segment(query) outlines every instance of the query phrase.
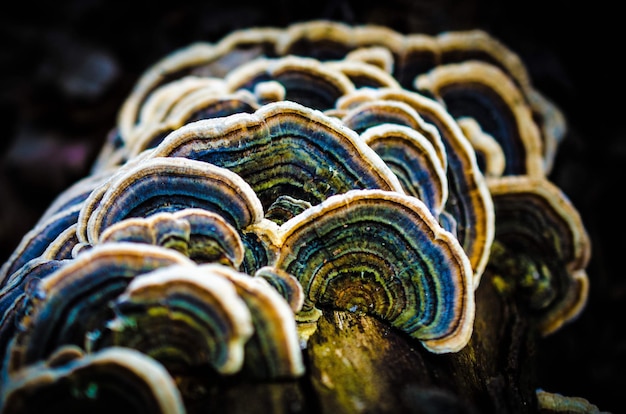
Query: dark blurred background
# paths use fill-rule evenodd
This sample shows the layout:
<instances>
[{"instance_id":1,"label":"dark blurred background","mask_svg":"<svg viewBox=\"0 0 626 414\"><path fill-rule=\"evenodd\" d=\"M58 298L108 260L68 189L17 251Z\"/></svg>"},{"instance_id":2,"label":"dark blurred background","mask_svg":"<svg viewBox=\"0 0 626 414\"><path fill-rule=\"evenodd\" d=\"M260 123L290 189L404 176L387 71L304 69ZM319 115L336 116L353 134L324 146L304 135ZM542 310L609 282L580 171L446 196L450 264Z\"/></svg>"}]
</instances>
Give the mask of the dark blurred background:
<instances>
[{"instance_id":1,"label":"dark blurred background","mask_svg":"<svg viewBox=\"0 0 626 414\"><path fill-rule=\"evenodd\" d=\"M87 173L107 133L113 128L120 105L144 70L167 53L195 41L217 41L230 31L253 26L284 26L297 21L324 18L353 23L374 23L388 26L400 32L436 34L442 31L480 28L488 31L520 55L528 67L534 86L559 105L568 120L568 133L560 148L550 179L562 189L579 211L594 245L588 272L591 284L589 303L579 318L541 342L538 351L540 384L545 390L588 399L603 411L625 412L620 376L626 371L626 330L622 319L626 309L626 277L624 271L626 220L620 218L626 170L626 128L624 124L624 70L620 58L619 15L604 2L578 3L562 0L539 0L500 2L495 0L443 1L412 0L291 2L286 0L256 1L230 0L222 3L187 1L161 3L145 1L63 0L52 2L17 1L0 14L0 125L4 127L0 140L0 263L4 262L55 196Z\"/></svg>"}]
</instances>

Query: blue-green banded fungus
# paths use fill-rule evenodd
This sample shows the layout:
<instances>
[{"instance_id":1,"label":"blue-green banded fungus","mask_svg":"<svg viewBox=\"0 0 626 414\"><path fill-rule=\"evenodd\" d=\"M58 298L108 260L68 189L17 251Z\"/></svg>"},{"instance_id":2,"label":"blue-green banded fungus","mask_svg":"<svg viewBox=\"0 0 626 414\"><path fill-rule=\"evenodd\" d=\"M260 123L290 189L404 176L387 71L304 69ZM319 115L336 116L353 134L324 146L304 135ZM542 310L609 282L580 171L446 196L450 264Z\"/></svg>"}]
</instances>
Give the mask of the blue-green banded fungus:
<instances>
[{"instance_id":1,"label":"blue-green banded fungus","mask_svg":"<svg viewBox=\"0 0 626 414\"><path fill-rule=\"evenodd\" d=\"M139 123L134 133L127 137L127 143L134 141L139 132L145 129L161 123L168 119L172 114L177 106L188 97L196 93L211 96L222 96L226 91L226 86L222 79L203 76L197 76L185 76L179 79L173 80L153 90L141 107L139 115Z\"/></svg>"},{"instance_id":2,"label":"blue-green banded fungus","mask_svg":"<svg viewBox=\"0 0 626 414\"><path fill-rule=\"evenodd\" d=\"M293 312L296 313L300 311L304 303L304 294L303 289L297 278L281 269L271 266L263 266L254 273L254 277L265 279L289 304Z\"/></svg>"},{"instance_id":3,"label":"blue-green banded fungus","mask_svg":"<svg viewBox=\"0 0 626 414\"><path fill-rule=\"evenodd\" d=\"M124 168L108 182L106 191L96 193L85 201L83 208L87 212L79 222L77 232L80 241L81 235L86 234L88 243L96 243L102 232L108 227L124 219L134 217L145 217L162 212L173 212L187 208L200 208L219 214L231 225L239 230L261 219L263 215L263 209L257 197L248 184L238 175L228 170L209 163L178 157L155 157L136 162L133 168Z\"/></svg>"},{"instance_id":4,"label":"blue-green banded fungus","mask_svg":"<svg viewBox=\"0 0 626 414\"><path fill-rule=\"evenodd\" d=\"M587 302L589 283L585 270L591 255L590 241L579 214L565 194L547 179L525 176L507 176L497 179L489 179L489 187L493 197L496 216L496 233L489 266L515 280L508 282L519 286L519 298L525 301L542 334L547 336L578 316Z\"/></svg>"},{"instance_id":5,"label":"blue-green banded fungus","mask_svg":"<svg viewBox=\"0 0 626 414\"><path fill-rule=\"evenodd\" d=\"M315 59L292 56L270 59L257 59L230 72L224 79L231 90L245 89L253 92L256 85L263 82L274 81L282 85L285 91L284 99L295 102L313 109L324 110L333 108L340 97L353 91L355 87L347 75L340 71L327 66Z\"/></svg>"},{"instance_id":6,"label":"blue-green banded fungus","mask_svg":"<svg viewBox=\"0 0 626 414\"><path fill-rule=\"evenodd\" d=\"M544 166L540 131L532 116L532 112L521 91L505 73L494 65L482 62L471 61L455 64L441 65L429 72L418 77L415 83L420 90L428 91L445 105L447 111L455 118L472 117L480 124L481 129L493 137L502 147L506 161L503 175L523 175L544 176Z\"/></svg>"},{"instance_id":7,"label":"blue-green banded fungus","mask_svg":"<svg viewBox=\"0 0 626 414\"><path fill-rule=\"evenodd\" d=\"M320 112L289 101L282 101L264 105L253 114L242 113L223 118L203 120L188 124L173 132L149 155L153 157L181 157L216 165L232 171L245 180L259 198L265 211L281 195L288 195L294 198L316 204L332 195L357 188L377 188L403 192L398 179L380 157L351 130L339 121Z\"/></svg>"},{"instance_id":8,"label":"blue-green banded fungus","mask_svg":"<svg viewBox=\"0 0 626 414\"><path fill-rule=\"evenodd\" d=\"M432 125L424 121L417 111L406 103L388 100L377 99L373 97L371 92L364 90L343 97L338 103L338 107L346 110L341 116L342 122L348 127L360 134L369 128L385 124L401 125L415 130L425 136L433 147L443 168L447 170L447 157L444 144L438 130Z\"/></svg>"},{"instance_id":9,"label":"blue-green banded fungus","mask_svg":"<svg viewBox=\"0 0 626 414\"><path fill-rule=\"evenodd\" d=\"M7 349L10 342L20 329L19 322L28 310L28 298L33 294L39 280L44 278L51 274L63 265L67 261L61 260L49 260L42 257L37 257L29 261L19 269L13 273L7 282L0 290L0 368L2 370Z\"/></svg>"},{"instance_id":10,"label":"blue-green banded fungus","mask_svg":"<svg viewBox=\"0 0 626 414\"><path fill-rule=\"evenodd\" d=\"M297 199L288 195L282 195L277 197L275 201L269 206L264 217L280 225L291 218L302 212L311 206L311 203L303 200Z\"/></svg>"},{"instance_id":11,"label":"blue-green banded fungus","mask_svg":"<svg viewBox=\"0 0 626 414\"><path fill-rule=\"evenodd\" d=\"M24 368L14 374L9 383L2 387L2 400L0 406L4 414L32 412L64 413L73 412L124 412L162 414L182 414L186 413L182 397L173 379L161 364L149 357L135 350L118 347L111 347L95 353L82 355L78 354L72 355L61 348L56 353L67 353L62 356L51 356L50 361L42 361Z\"/></svg>"},{"instance_id":12,"label":"blue-green banded fungus","mask_svg":"<svg viewBox=\"0 0 626 414\"><path fill-rule=\"evenodd\" d=\"M51 217L63 211L69 210L83 203L85 199L89 196L94 189L98 187L104 182L113 174L113 170L106 170L95 172L84 177L72 184L55 197L38 220L37 224L45 222Z\"/></svg>"},{"instance_id":13,"label":"blue-green banded fungus","mask_svg":"<svg viewBox=\"0 0 626 414\"><path fill-rule=\"evenodd\" d=\"M210 376L214 371L223 375L240 372L244 358L244 346L253 333L252 316L244 300L240 297L232 283L201 266L171 265L137 276L111 304L116 317L107 322L101 337L95 339L93 344L95 348L114 346L121 346L135 349L154 358L163 364L174 377L196 371Z\"/></svg>"},{"instance_id":14,"label":"blue-green banded fungus","mask_svg":"<svg viewBox=\"0 0 626 414\"><path fill-rule=\"evenodd\" d=\"M169 82L174 82L187 76L224 77L236 68L257 58L274 58L292 55L317 59L321 61L358 60L377 65L389 73L404 89L415 90L414 80L418 76L440 65L472 60L494 64L507 73L523 91L543 131L545 146L546 171L550 169L557 146L565 132L565 123L560 110L533 87L521 59L511 50L495 38L480 30L450 31L433 36L422 34L412 34L404 35L389 28L370 24L350 26L344 23L323 20L293 23L283 29L267 27L235 31L215 44L197 42L174 52L160 60L145 72L124 104L118 120L118 127L123 140L132 132L139 117L140 109L154 90Z\"/></svg>"},{"instance_id":15,"label":"blue-green banded fungus","mask_svg":"<svg viewBox=\"0 0 626 414\"><path fill-rule=\"evenodd\" d=\"M184 264L195 265L193 261L173 250L157 246L135 243L122 242L97 245L81 254L38 281L25 301L23 315L19 321L20 329L9 348L9 362L6 368L10 373L24 366L46 358L62 345L69 344L84 347L89 336L97 336L105 321L113 318L113 311L108 307L108 303L124 291L129 283L138 275L158 268L175 264Z\"/></svg>"},{"instance_id":16,"label":"blue-green banded fungus","mask_svg":"<svg viewBox=\"0 0 626 414\"><path fill-rule=\"evenodd\" d=\"M279 253L275 266L295 276L303 287L305 294L303 311L326 307L367 313L377 316L422 342L428 350L438 353L457 351L465 346L471 335L474 315L474 286L471 265L456 237L441 227L423 203L416 198L395 192L376 190L355 190L331 198L284 223L274 237Z\"/></svg>"},{"instance_id":17,"label":"blue-green banded fungus","mask_svg":"<svg viewBox=\"0 0 626 414\"><path fill-rule=\"evenodd\" d=\"M4 285L12 273L16 271L30 260L41 256L52 242L63 232L77 222L82 204L77 204L53 214L48 218L37 224L28 232L23 236L20 242L8 259L0 268L0 288Z\"/></svg>"},{"instance_id":18,"label":"blue-green banded fungus","mask_svg":"<svg viewBox=\"0 0 626 414\"><path fill-rule=\"evenodd\" d=\"M443 210L450 215L454 224L446 227L456 231L456 235L471 261L475 276L475 285L477 287L488 259L490 246L493 239L494 226L493 205L484 177L479 168L473 148L454 119L448 114L443 106L434 100L420 94L402 89L382 88L362 91L358 91L358 100L382 100L405 103L410 106L428 123L436 127L444 145L447 162L446 172L449 187L448 200ZM340 104L350 105L354 99L348 95Z\"/></svg>"},{"instance_id":19,"label":"blue-green banded fungus","mask_svg":"<svg viewBox=\"0 0 626 414\"><path fill-rule=\"evenodd\" d=\"M79 242L76 233L77 223L74 223L64 230L52 241L48 245L40 257L50 260L57 260L70 259L74 258L78 248Z\"/></svg>"},{"instance_id":20,"label":"blue-green banded fungus","mask_svg":"<svg viewBox=\"0 0 626 414\"><path fill-rule=\"evenodd\" d=\"M237 230L218 214L199 208L186 208L173 213L167 212L157 213L147 217L138 217L125 219L116 223L104 230L100 237L99 243L126 241L158 245L176 250L184 254L197 263L215 262L231 266L238 269L243 260L245 247Z\"/></svg>"},{"instance_id":21,"label":"blue-green banded fungus","mask_svg":"<svg viewBox=\"0 0 626 414\"><path fill-rule=\"evenodd\" d=\"M158 61L145 71L121 107L118 117L117 126L122 142L126 142L127 137L133 134L140 122L140 112L146 101L156 89L171 82L190 76L218 77L222 78L233 69L256 58L270 54L276 56L273 52L274 44L283 30L272 28L259 28L255 29L236 31L228 35L216 44L204 42L195 42L168 55Z\"/></svg>"},{"instance_id":22,"label":"blue-green banded fungus","mask_svg":"<svg viewBox=\"0 0 626 414\"><path fill-rule=\"evenodd\" d=\"M238 272L231 268L216 264L203 264L202 267L230 281L249 308L255 332L245 346L244 365L242 369L242 373L254 379L275 379L296 378L304 374L305 368L294 317L294 313L286 299L271 285L263 277L255 277Z\"/></svg>"},{"instance_id":23,"label":"blue-green banded fungus","mask_svg":"<svg viewBox=\"0 0 626 414\"><path fill-rule=\"evenodd\" d=\"M129 138L128 147L128 157L132 157L145 150L156 147L169 133L185 124L202 119L208 119L222 117L242 112L252 113L260 106L253 94L245 90L239 90L232 93L225 91L215 91L210 88L200 88L183 95L164 116L162 120L148 123Z\"/></svg>"},{"instance_id":24,"label":"blue-green banded fungus","mask_svg":"<svg viewBox=\"0 0 626 414\"><path fill-rule=\"evenodd\" d=\"M415 130L401 125L387 124L367 128L361 135L361 138L383 159L399 179L406 194L416 197L423 201L437 219L444 208L448 196L448 184L445 170L441 163L433 146L427 138Z\"/></svg>"},{"instance_id":25,"label":"blue-green banded fungus","mask_svg":"<svg viewBox=\"0 0 626 414\"><path fill-rule=\"evenodd\" d=\"M542 144L543 168L546 175L551 171L558 147L567 132L567 123L561 110L546 96L534 87L525 65L518 55L499 40L483 30L474 29L462 31L449 31L436 36L439 52L441 56L440 65L469 61L473 60L495 65L509 76L522 93L532 112L532 115L540 130Z\"/></svg>"}]
</instances>

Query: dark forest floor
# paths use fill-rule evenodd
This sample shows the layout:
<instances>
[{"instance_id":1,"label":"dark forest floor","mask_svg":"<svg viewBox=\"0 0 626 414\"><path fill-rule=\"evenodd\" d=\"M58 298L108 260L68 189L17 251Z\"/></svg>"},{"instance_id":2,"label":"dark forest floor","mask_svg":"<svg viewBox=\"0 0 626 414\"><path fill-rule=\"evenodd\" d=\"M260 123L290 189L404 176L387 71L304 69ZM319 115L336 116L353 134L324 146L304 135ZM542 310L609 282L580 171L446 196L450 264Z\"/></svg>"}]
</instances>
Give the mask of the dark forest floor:
<instances>
[{"instance_id":1,"label":"dark forest floor","mask_svg":"<svg viewBox=\"0 0 626 414\"><path fill-rule=\"evenodd\" d=\"M506 6L492 0L452 1L325 1L302 3L276 0L261 2L231 1L219 4L179 1L156 7L156 3L145 1L119 3L100 0L69 0L54 2L13 2L14 10L0 14L0 118L5 129L0 140L0 263L3 263L55 196L72 183L86 174L108 131L112 128L121 103L143 71L166 53L195 41L216 41L230 31L251 26L284 26L297 21L325 18L354 23L374 23L386 25L402 33L418 32L433 34L447 30L483 28L517 52L527 65L534 85L561 107L568 121L568 134L562 144L550 179L564 191L580 212L593 244L592 259L588 269L591 287L588 305L579 318L541 342L539 352L539 376L544 390L586 398L601 409L617 413L626 411L619 379L626 370L626 330L621 316L626 315L626 279L623 265L626 228L621 201L626 175L626 128L623 123L623 69L617 58L619 38L614 35L618 13L600 3L577 6L563 0L511 2Z\"/></svg>"}]
</instances>

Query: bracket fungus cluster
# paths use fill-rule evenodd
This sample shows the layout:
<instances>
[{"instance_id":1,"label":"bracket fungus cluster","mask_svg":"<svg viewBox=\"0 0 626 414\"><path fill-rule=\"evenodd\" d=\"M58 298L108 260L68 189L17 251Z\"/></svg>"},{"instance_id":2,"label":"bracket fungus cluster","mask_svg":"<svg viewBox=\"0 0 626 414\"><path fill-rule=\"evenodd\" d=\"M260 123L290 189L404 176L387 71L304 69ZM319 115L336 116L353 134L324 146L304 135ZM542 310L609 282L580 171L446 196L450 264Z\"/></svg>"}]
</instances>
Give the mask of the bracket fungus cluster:
<instances>
[{"instance_id":1,"label":"bracket fungus cluster","mask_svg":"<svg viewBox=\"0 0 626 414\"><path fill-rule=\"evenodd\" d=\"M145 72L120 110L118 120L88 176L61 193L0 269L0 401L3 413L29 412L55 405L60 412L133 406L136 412L179 413L211 410L293 412L437 412L436 407L456 407L459 412L556 412L533 375L529 347L574 318L586 305L590 244L576 208L548 178L558 146L567 129L559 108L534 88L518 56L482 30L405 36L384 27L313 21L284 27L238 30L216 43L197 43L168 55ZM241 394L256 402L243 405Z\"/></svg>"}]
</instances>

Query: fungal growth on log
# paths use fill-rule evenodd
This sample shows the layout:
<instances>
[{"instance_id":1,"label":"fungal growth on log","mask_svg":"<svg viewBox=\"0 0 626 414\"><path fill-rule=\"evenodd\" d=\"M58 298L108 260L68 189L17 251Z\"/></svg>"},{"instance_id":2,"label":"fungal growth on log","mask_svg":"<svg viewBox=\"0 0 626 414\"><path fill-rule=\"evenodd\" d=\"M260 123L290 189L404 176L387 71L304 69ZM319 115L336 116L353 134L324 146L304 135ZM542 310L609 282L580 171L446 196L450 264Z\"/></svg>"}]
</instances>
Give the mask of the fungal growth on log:
<instances>
[{"instance_id":1,"label":"fungal growth on log","mask_svg":"<svg viewBox=\"0 0 626 414\"><path fill-rule=\"evenodd\" d=\"M196 43L168 55L146 70L120 109L119 117L89 174L58 196L0 269L0 405L2 413L35 412L54 405L64 412L111 411L129 406L150 413L253 412L273 413L445 412L550 413L562 407L596 407L584 400L544 389L535 377L533 351L545 337L573 320L584 310L590 283L585 272L592 249L581 218L567 196L547 178L567 125L557 106L535 89L518 55L483 31L404 35L383 27L311 20L286 27L241 29L214 43Z\"/></svg>"}]
</instances>

